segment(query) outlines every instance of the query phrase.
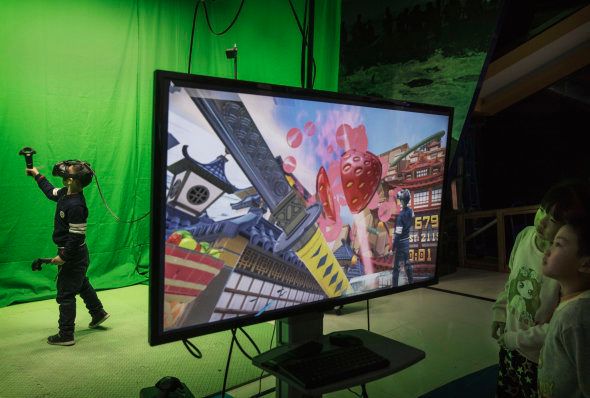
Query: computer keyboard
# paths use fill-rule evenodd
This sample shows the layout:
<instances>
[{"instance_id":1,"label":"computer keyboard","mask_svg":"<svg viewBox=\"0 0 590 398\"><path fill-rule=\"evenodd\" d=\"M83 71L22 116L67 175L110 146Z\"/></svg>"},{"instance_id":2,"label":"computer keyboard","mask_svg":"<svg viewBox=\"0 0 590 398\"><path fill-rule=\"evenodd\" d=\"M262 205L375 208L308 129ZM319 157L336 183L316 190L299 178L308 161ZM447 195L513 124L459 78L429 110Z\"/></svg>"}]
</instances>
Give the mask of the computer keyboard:
<instances>
[{"instance_id":1,"label":"computer keyboard","mask_svg":"<svg viewBox=\"0 0 590 398\"><path fill-rule=\"evenodd\" d=\"M389 366L389 360L361 345L362 346L340 347L328 351L324 351L302 358L293 358L282 361L278 364L278 371L282 371L292 378L299 382L303 387L308 389L320 387L366 373L384 368Z\"/></svg>"}]
</instances>

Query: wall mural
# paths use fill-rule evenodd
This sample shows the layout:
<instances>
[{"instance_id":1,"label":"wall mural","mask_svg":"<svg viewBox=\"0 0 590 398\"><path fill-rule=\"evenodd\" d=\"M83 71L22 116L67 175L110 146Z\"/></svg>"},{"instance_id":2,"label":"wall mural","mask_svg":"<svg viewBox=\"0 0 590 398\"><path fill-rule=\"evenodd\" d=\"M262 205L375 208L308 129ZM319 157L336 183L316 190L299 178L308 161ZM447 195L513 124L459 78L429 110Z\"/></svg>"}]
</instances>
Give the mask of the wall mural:
<instances>
[{"instance_id":1,"label":"wall mural","mask_svg":"<svg viewBox=\"0 0 590 398\"><path fill-rule=\"evenodd\" d=\"M455 108L452 136L454 141L458 140L491 43L492 36L496 27L500 9L498 0L439 0L435 1L405 0L367 0L360 2L353 0L342 0L341 46L339 84L339 92L361 95L370 95L416 102L450 106Z\"/></svg>"}]
</instances>

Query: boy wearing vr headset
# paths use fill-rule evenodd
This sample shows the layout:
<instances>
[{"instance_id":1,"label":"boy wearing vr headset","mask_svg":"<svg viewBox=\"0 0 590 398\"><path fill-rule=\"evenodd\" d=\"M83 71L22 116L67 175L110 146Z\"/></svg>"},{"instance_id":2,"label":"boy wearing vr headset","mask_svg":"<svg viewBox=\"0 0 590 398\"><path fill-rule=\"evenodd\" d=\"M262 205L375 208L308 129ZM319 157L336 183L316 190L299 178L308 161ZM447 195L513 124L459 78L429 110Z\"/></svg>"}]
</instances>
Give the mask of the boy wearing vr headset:
<instances>
[{"instance_id":1,"label":"boy wearing vr headset","mask_svg":"<svg viewBox=\"0 0 590 398\"><path fill-rule=\"evenodd\" d=\"M82 189L92 182L93 173L88 164L80 161L72 160L58 163L54 166L52 175L62 177L65 187L60 189L54 187L35 167L26 169L26 174L33 177L47 198L57 203L54 221L53 241L58 247L58 254L50 261L58 266L57 285L57 295L56 300L59 305L59 333L48 337L47 343L54 345L70 346L75 344L74 335L74 323L76 315L76 295L80 294L92 318L89 327L94 329L110 316L104 309L86 275L89 263L88 249L85 242L88 211Z\"/></svg>"}]
</instances>

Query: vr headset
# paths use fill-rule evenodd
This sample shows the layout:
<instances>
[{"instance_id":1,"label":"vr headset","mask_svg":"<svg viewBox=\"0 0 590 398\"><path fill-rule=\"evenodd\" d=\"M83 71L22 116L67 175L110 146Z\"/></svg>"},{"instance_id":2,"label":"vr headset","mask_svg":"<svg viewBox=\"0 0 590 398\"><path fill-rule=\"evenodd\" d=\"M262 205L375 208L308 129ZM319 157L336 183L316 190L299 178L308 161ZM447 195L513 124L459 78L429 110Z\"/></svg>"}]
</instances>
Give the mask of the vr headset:
<instances>
[{"instance_id":1,"label":"vr headset","mask_svg":"<svg viewBox=\"0 0 590 398\"><path fill-rule=\"evenodd\" d=\"M72 178L78 180L83 187L85 187L91 183L94 173L91 168L89 163L83 161L77 160L65 160L57 163L53 166L52 175L57 177L66 178ZM75 169L78 170L74 173L69 173L69 166L76 166Z\"/></svg>"}]
</instances>

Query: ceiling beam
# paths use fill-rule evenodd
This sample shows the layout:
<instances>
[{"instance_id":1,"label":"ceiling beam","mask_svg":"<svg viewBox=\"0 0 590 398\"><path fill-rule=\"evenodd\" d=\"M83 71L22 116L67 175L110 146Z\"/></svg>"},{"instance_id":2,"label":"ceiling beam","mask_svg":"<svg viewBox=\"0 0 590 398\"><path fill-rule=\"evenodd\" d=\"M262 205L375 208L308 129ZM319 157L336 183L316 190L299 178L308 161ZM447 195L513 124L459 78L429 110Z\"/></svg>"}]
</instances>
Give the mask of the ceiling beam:
<instances>
[{"instance_id":1,"label":"ceiling beam","mask_svg":"<svg viewBox=\"0 0 590 398\"><path fill-rule=\"evenodd\" d=\"M475 112L482 115L492 115L570 75L585 66L590 64L590 6L586 6L490 64L483 82L475 108Z\"/></svg>"}]
</instances>

